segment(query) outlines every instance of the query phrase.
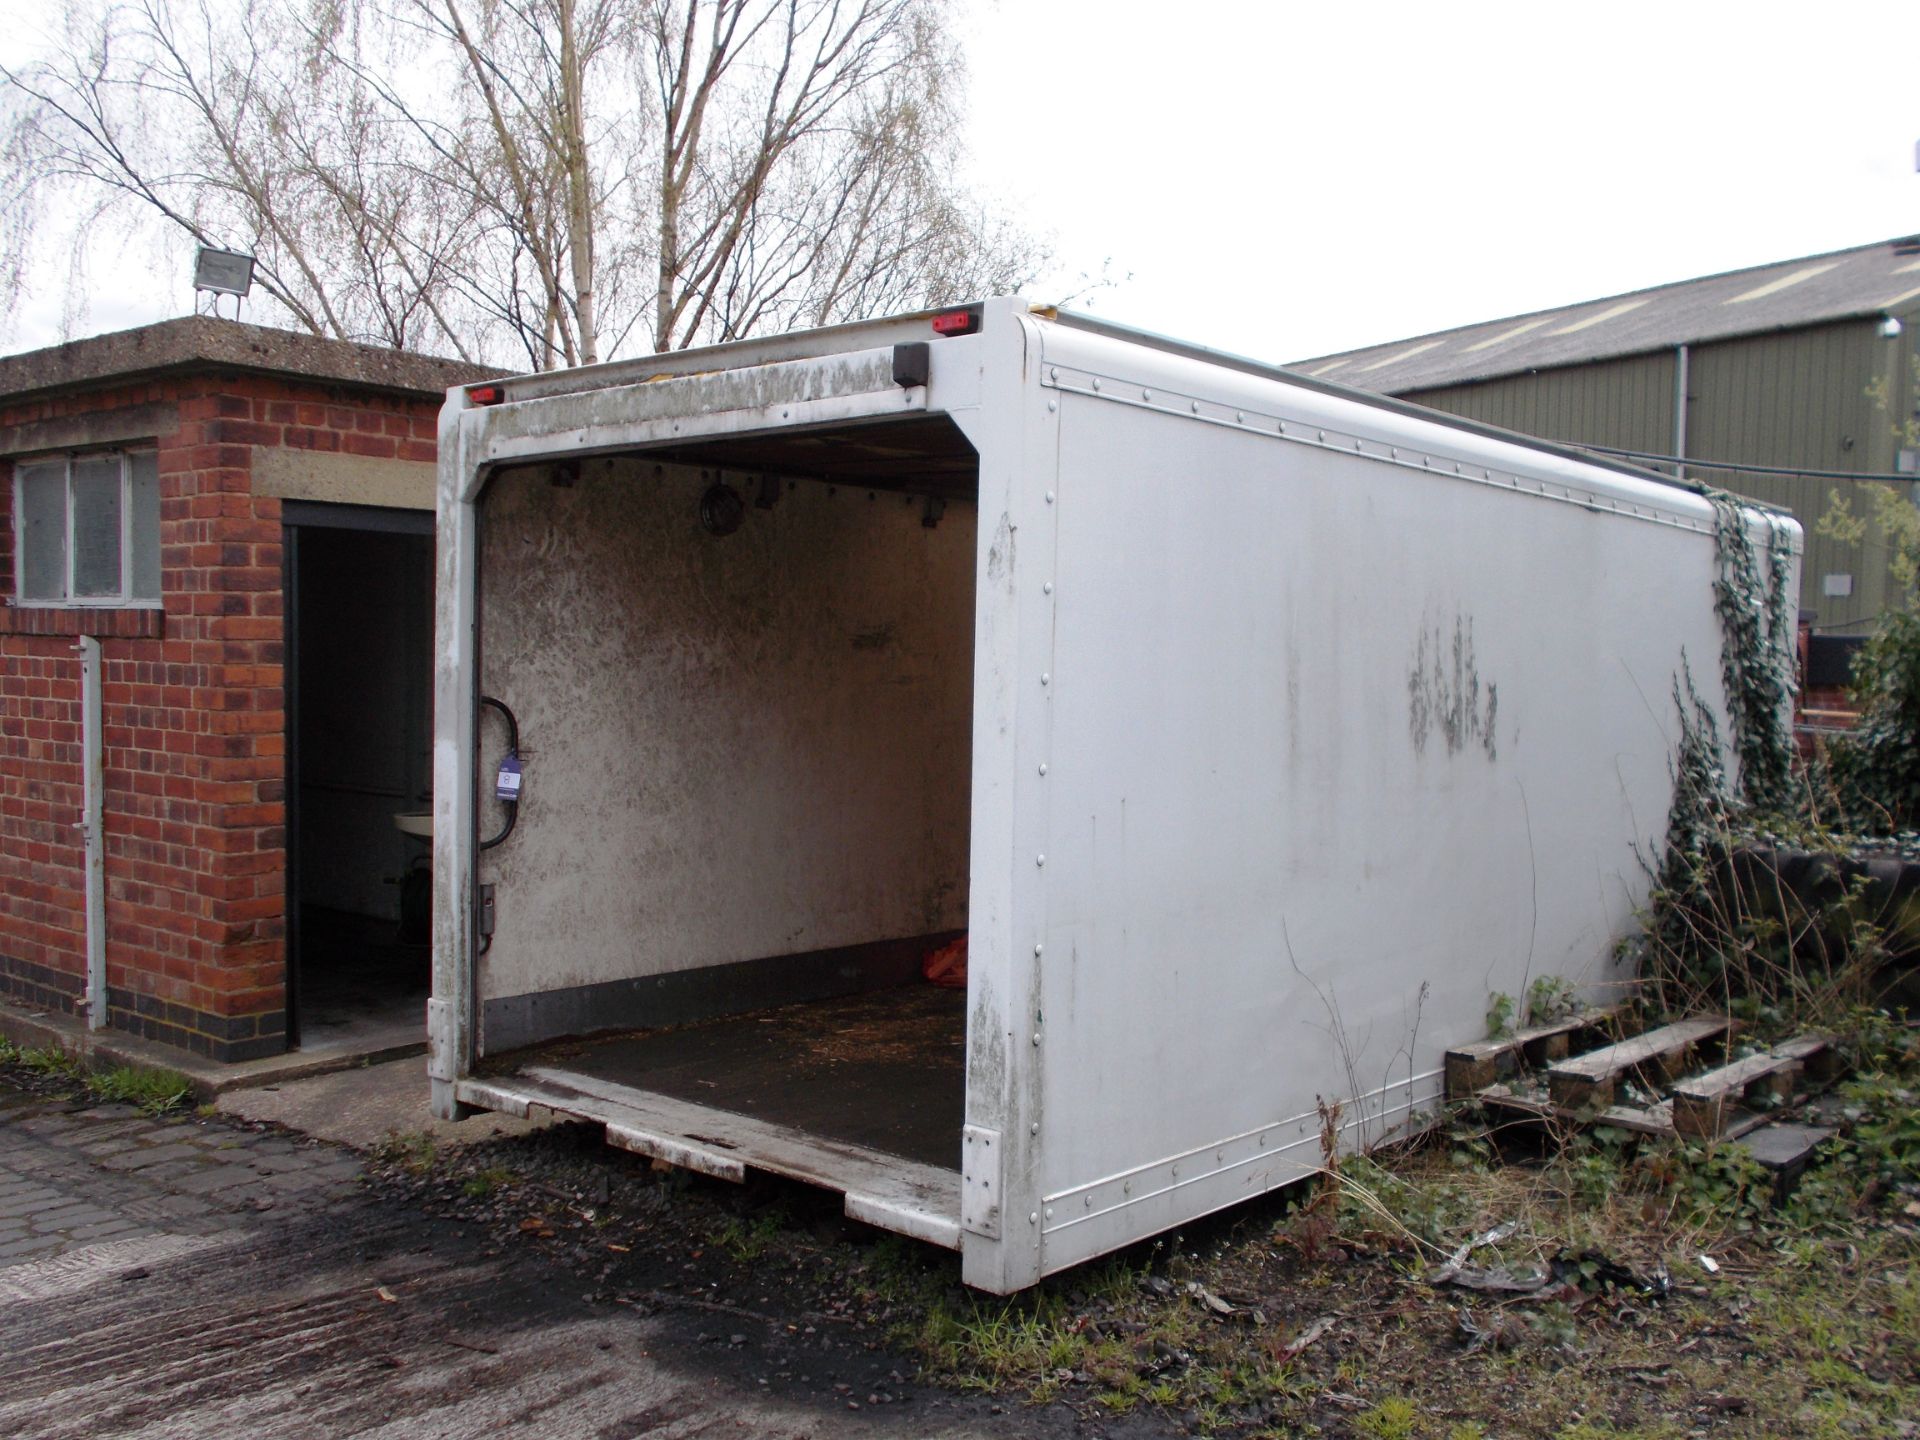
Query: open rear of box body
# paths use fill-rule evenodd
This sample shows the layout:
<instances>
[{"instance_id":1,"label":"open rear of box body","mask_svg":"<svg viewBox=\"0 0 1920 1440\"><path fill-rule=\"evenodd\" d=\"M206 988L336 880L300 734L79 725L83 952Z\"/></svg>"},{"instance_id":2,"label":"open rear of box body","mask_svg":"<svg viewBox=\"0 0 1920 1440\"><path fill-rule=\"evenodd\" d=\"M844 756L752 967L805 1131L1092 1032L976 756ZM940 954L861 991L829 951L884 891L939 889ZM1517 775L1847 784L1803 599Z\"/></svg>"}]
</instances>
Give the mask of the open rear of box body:
<instances>
[{"instance_id":1,"label":"open rear of box body","mask_svg":"<svg viewBox=\"0 0 1920 1440\"><path fill-rule=\"evenodd\" d=\"M1443 1047L1481 1035L1488 997L1551 974L1591 989L1619 979L1614 949L1646 892L1636 847L1655 841L1671 800L1672 692L1685 672L1722 714L1712 506L1653 478L1273 371L1002 300L987 303L977 333L936 340L924 315L506 384L496 406L456 393L442 419L431 1081L437 1111L546 1109L604 1123L609 1141L731 1179L757 1167L841 1190L853 1216L960 1250L967 1283L1000 1292L1303 1176L1319 1165L1324 1098L1347 1148L1395 1134L1438 1100ZM483 849L507 818L488 797L505 737L482 693L518 717L526 786L510 838ZM964 996L917 983L924 953L960 931L970 947ZM717 482L745 502L738 529L715 535L700 511ZM1755 541L1798 556L1797 526L1754 513Z\"/></svg>"},{"instance_id":2,"label":"open rear of box body","mask_svg":"<svg viewBox=\"0 0 1920 1440\"><path fill-rule=\"evenodd\" d=\"M958 1248L957 1187L950 1144L962 1125L964 1081L958 994L931 1006L920 990L925 957L966 933L976 492L973 452L948 421L921 418L761 437L710 439L631 454L502 469L480 505L480 685L516 716L526 785L510 837L481 857L494 923L476 968L480 1054L514 1054L514 1072L575 1112L608 1121L615 1140L715 1174L737 1175L743 1154L850 1192L855 1214ZM556 1037L669 1027L872 991L886 1001L674 1036L606 1037L556 1058L531 1048ZM798 1125L835 1149L794 1170L791 1142L766 1153L770 1134ZM480 753L498 758L508 745L499 707L484 707ZM505 830L506 807L482 795L482 834Z\"/></svg>"}]
</instances>

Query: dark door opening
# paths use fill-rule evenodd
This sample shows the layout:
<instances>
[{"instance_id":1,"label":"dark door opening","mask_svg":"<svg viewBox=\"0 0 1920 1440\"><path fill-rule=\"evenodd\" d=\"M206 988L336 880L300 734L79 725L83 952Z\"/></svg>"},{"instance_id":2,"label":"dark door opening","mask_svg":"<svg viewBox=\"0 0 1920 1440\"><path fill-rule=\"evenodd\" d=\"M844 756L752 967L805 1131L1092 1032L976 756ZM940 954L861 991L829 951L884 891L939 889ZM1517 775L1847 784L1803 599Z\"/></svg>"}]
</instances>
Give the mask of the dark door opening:
<instances>
[{"instance_id":1,"label":"dark door opening","mask_svg":"<svg viewBox=\"0 0 1920 1440\"><path fill-rule=\"evenodd\" d=\"M387 1053L424 1044L424 1008L430 989L428 870L430 848L433 585L433 517L427 513L289 501L283 508L287 597L288 1009L290 1043L301 1049Z\"/></svg>"}]
</instances>

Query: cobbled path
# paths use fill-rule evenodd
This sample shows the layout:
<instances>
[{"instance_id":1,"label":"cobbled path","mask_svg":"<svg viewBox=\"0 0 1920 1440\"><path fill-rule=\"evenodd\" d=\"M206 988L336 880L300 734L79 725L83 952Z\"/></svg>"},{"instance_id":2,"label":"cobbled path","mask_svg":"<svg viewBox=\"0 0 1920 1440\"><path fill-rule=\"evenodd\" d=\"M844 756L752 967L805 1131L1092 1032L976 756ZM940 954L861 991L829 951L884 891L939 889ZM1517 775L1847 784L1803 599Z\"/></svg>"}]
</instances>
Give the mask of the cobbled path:
<instances>
[{"instance_id":1,"label":"cobbled path","mask_svg":"<svg viewBox=\"0 0 1920 1440\"><path fill-rule=\"evenodd\" d=\"M136 1242L229 1237L245 1216L262 1214L295 1199L325 1204L352 1197L361 1165L349 1154L289 1136L187 1117L150 1117L127 1105L65 1105L0 1086L0 1297L32 1282L35 1267L62 1261L61 1273L75 1273L91 1259L137 1265L146 1249ZM153 1253L193 1248L160 1244Z\"/></svg>"}]
</instances>

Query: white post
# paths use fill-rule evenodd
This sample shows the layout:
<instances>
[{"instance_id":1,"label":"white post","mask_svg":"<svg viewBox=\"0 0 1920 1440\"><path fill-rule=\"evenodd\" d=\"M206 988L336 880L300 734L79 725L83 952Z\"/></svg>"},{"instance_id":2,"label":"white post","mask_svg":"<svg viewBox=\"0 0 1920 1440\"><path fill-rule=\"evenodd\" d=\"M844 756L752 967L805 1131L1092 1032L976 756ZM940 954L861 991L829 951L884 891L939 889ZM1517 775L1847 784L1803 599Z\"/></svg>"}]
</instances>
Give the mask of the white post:
<instances>
[{"instance_id":1,"label":"white post","mask_svg":"<svg viewBox=\"0 0 1920 1440\"><path fill-rule=\"evenodd\" d=\"M88 1028L95 1031L106 1027L108 1006L105 947L106 935L104 884L102 693L102 651L97 637L81 636L73 646L81 659L83 754L83 808L77 826L83 833L85 858L84 889Z\"/></svg>"}]
</instances>

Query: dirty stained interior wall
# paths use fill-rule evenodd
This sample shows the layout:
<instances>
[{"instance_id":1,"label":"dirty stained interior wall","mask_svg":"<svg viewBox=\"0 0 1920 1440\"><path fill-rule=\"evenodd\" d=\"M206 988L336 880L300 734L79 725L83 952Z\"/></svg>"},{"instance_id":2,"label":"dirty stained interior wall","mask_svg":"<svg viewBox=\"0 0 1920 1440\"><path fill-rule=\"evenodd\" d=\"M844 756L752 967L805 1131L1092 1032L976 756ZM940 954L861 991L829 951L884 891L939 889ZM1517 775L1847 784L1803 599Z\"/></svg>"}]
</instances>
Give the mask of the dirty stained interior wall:
<instances>
[{"instance_id":1,"label":"dirty stained interior wall","mask_svg":"<svg viewBox=\"0 0 1920 1440\"><path fill-rule=\"evenodd\" d=\"M752 482L731 476L748 504L738 532L716 537L700 525L700 499L716 473L634 457L587 460L571 483L543 466L501 472L481 501L480 688L513 708L521 735L525 787L512 837L481 855L479 882L495 886L495 934L479 966L478 991L490 1017L509 996L587 995L586 1007L532 1025L556 1034L579 1029L598 989L744 961L766 961L964 928L968 886L975 505L955 500L929 528L920 496L790 478L767 509ZM482 836L497 831L503 811L490 797L505 732L496 716L482 711ZM489 1023L499 1034L528 1039L528 1026ZM615 1023L645 1023L630 1007Z\"/></svg>"}]
</instances>

